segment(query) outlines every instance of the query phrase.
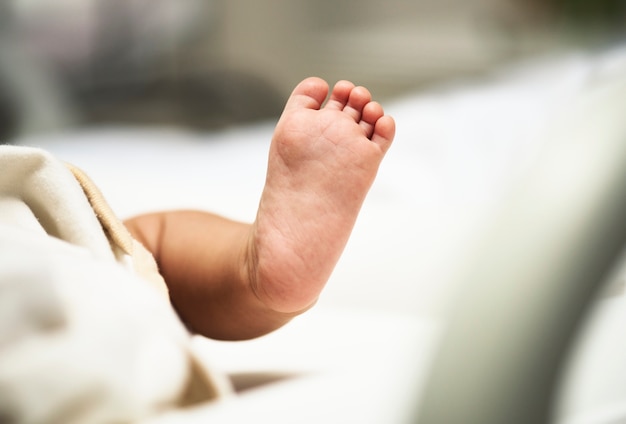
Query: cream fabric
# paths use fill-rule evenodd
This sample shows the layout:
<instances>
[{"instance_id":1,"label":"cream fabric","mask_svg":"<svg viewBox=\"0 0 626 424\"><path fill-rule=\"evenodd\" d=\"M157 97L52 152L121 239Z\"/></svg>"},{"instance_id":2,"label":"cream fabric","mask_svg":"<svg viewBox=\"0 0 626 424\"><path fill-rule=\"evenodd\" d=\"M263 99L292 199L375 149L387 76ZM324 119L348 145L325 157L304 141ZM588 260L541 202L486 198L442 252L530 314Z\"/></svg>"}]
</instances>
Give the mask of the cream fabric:
<instances>
[{"instance_id":1,"label":"cream fabric","mask_svg":"<svg viewBox=\"0 0 626 424\"><path fill-rule=\"evenodd\" d=\"M210 369L206 360L194 351L190 336L174 312L164 292L164 286L151 255L134 240L114 215L93 183L79 170L67 166L42 150L16 146L0 146L0 422L100 423L105 422L132 422L182 407L225 397L231 392L227 380Z\"/></svg>"},{"instance_id":2,"label":"cream fabric","mask_svg":"<svg viewBox=\"0 0 626 424\"><path fill-rule=\"evenodd\" d=\"M158 271L157 264L153 257L141 243L133 239L123 224L116 216L106 201L98 188L84 172L75 166L70 164L66 164L80 185L99 221L113 251L117 259L122 261L128 257L131 259L132 265L135 272L149 281L153 283L155 287L167 296L168 290L164 280Z\"/></svg>"}]
</instances>

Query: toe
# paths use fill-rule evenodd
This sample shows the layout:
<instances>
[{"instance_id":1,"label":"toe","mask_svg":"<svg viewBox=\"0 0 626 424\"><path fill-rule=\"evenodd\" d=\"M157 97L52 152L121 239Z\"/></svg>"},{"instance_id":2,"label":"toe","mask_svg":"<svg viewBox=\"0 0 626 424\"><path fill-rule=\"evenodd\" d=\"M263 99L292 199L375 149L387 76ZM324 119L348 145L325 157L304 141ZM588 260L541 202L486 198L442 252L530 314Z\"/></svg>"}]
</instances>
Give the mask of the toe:
<instances>
[{"instance_id":1,"label":"toe","mask_svg":"<svg viewBox=\"0 0 626 424\"><path fill-rule=\"evenodd\" d=\"M349 100L350 94L355 87L355 85L348 81L343 80L336 83L333 89L325 108L337 110L342 111L345 107Z\"/></svg>"},{"instance_id":2,"label":"toe","mask_svg":"<svg viewBox=\"0 0 626 424\"><path fill-rule=\"evenodd\" d=\"M364 107L371 102L371 96L370 91L363 87L359 86L354 88L351 92L346 106L343 111L349 115L358 123L361 119Z\"/></svg>"},{"instance_id":3,"label":"toe","mask_svg":"<svg viewBox=\"0 0 626 424\"><path fill-rule=\"evenodd\" d=\"M375 102L370 102L363 107L363 109L360 123L359 124L363 129L367 137L371 139L372 135L373 135L376 122L385 114L382 107L379 103Z\"/></svg>"},{"instance_id":4,"label":"toe","mask_svg":"<svg viewBox=\"0 0 626 424\"><path fill-rule=\"evenodd\" d=\"M311 77L304 80L297 85L293 91L286 104L285 109L303 108L314 109L319 109L328 95L329 88L327 83L322 79L315 77Z\"/></svg>"},{"instance_id":5,"label":"toe","mask_svg":"<svg viewBox=\"0 0 626 424\"><path fill-rule=\"evenodd\" d=\"M387 115L384 115L377 120L375 124L373 133L371 137L371 141L379 145L383 152L386 152L390 146L393 140L395 133L395 122L393 118Z\"/></svg>"}]
</instances>

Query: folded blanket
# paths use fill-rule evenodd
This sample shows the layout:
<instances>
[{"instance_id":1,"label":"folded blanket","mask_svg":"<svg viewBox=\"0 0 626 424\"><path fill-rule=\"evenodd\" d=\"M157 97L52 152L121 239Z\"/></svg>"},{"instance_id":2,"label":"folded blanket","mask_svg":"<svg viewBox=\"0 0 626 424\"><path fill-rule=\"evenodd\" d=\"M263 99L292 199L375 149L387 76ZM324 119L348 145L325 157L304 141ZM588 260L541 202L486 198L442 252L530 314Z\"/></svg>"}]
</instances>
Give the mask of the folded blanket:
<instances>
[{"instance_id":1,"label":"folded blanket","mask_svg":"<svg viewBox=\"0 0 626 424\"><path fill-rule=\"evenodd\" d=\"M0 422L42 422L65 423L132 422L169 410L221 398L230 394L230 386L224 377L210 369L193 347L190 336L170 305L165 286L151 255L130 236L123 225L114 215L93 183L80 170L64 164L42 150L16 146L0 146Z\"/></svg>"}]
</instances>

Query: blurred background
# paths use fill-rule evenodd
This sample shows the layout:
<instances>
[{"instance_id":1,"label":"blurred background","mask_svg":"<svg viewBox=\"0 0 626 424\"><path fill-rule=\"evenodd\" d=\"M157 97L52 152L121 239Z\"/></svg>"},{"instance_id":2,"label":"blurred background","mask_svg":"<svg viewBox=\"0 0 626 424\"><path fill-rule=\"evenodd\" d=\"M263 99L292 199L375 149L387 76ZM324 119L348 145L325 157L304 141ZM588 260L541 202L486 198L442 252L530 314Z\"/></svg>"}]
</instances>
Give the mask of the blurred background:
<instances>
[{"instance_id":1,"label":"blurred background","mask_svg":"<svg viewBox=\"0 0 626 424\"><path fill-rule=\"evenodd\" d=\"M204 130L277 117L291 88L305 76L318 75L331 82L346 78L370 88L375 97L383 101L461 78L480 78L498 66L567 48L611 44L623 35L626 22L626 0L385 0L131 0L5 0L0 3L0 140L6 143L24 133L54 131L80 126L119 124L142 125L169 125Z\"/></svg>"}]
</instances>

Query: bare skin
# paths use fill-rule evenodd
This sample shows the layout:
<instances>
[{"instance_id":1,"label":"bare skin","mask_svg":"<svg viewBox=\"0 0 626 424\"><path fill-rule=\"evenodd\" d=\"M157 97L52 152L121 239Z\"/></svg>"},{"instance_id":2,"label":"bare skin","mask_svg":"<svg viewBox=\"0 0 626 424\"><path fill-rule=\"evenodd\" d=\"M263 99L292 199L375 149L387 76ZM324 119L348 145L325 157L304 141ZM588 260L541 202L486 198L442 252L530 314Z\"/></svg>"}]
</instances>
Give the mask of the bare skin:
<instances>
[{"instance_id":1,"label":"bare skin","mask_svg":"<svg viewBox=\"0 0 626 424\"><path fill-rule=\"evenodd\" d=\"M212 338L233 340L257 337L278 328L313 305L324 287L347 242L362 204L395 133L395 123L372 98L368 90L346 81L337 82L326 102L329 90L327 83L318 78L307 78L295 88L276 127L270 148L266 181L255 221L251 224L236 222L205 212L193 211L173 211L142 215L126 221L127 227L154 255L170 291L172 303L191 330Z\"/></svg>"}]
</instances>

